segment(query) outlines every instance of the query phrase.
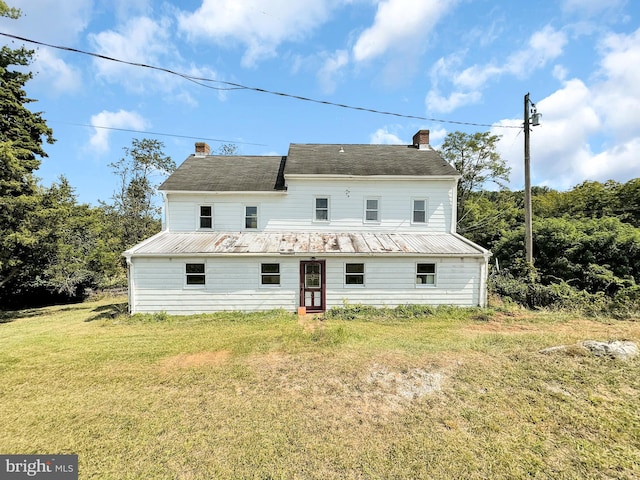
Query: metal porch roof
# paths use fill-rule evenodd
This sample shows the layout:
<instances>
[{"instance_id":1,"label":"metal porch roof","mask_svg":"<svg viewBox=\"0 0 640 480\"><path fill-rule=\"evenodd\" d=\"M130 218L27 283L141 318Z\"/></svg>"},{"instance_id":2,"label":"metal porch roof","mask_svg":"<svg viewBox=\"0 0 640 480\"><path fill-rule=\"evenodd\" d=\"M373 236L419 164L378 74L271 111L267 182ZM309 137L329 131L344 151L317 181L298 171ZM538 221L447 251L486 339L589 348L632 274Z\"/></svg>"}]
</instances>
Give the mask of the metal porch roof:
<instances>
[{"instance_id":1,"label":"metal porch roof","mask_svg":"<svg viewBox=\"0 0 640 480\"><path fill-rule=\"evenodd\" d=\"M133 247L123 254L128 257L145 256L177 256L198 255L271 254L309 255L346 254L363 255L386 254L412 254L442 256L484 256L490 254L487 250L456 234L375 233L263 232L165 232L160 233Z\"/></svg>"}]
</instances>

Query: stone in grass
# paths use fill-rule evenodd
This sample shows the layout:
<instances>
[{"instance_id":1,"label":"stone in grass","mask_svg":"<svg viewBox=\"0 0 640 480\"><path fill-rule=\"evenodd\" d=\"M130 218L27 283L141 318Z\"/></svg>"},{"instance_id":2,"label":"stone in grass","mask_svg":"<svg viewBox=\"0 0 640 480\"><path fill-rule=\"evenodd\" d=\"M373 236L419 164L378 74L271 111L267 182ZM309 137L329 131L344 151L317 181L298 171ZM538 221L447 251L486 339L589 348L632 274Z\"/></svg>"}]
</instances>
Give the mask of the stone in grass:
<instances>
[{"instance_id":1,"label":"stone in grass","mask_svg":"<svg viewBox=\"0 0 640 480\"><path fill-rule=\"evenodd\" d=\"M639 351L638 347L634 342L626 341L614 341L606 342L591 340L587 340L580 343L571 345L564 345L549 347L539 351L543 354L563 353L568 355L577 356L588 354L599 356L605 356L616 359L624 360L628 360L638 355Z\"/></svg>"},{"instance_id":2,"label":"stone in grass","mask_svg":"<svg viewBox=\"0 0 640 480\"><path fill-rule=\"evenodd\" d=\"M614 341L606 342L591 340L582 341L582 346L588 350L593 354L597 356L608 356L616 359L627 360L639 355L639 350L636 343L629 341Z\"/></svg>"}]
</instances>

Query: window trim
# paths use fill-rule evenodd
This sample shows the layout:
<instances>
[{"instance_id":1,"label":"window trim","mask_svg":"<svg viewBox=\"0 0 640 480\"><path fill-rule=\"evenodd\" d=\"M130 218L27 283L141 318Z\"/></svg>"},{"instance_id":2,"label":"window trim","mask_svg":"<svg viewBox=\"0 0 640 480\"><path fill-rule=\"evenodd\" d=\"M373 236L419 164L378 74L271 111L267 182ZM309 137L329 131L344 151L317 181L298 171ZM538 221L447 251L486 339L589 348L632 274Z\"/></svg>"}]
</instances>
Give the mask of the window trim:
<instances>
[{"instance_id":1,"label":"window trim","mask_svg":"<svg viewBox=\"0 0 640 480\"><path fill-rule=\"evenodd\" d=\"M207 279L206 281L207 273L206 274L207 269L206 262L185 262L184 267L184 284L186 288L205 288L207 285ZM188 272L188 267L195 265L202 265L202 272ZM203 277L203 283L189 283L189 277Z\"/></svg>"},{"instance_id":2,"label":"window trim","mask_svg":"<svg viewBox=\"0 0 640 480\"><path fill-rule=\"evenodd\" d=\"M319 196L314 196L313 205L312 217L314 223L330 223L330 216L331 204L330 197L322 195L323 196L317 195ZM326 199L327 203L326 211L327 213L327 219L318 219L317 216L318 211L317 202L320 199Z\"/></svg>"},{"instance_id":3,"label":"window trim","mask_svg":"<svg viewBox=\"0 0 640 480\"><path fill-rule=\"evenodd\" d=\"M364 214L363 221L364 223L379 224L381 223L381 201L380 197L364 197ZM367 213L370 211L376 211L376 220L371 220L367 218ZM377 208L374 210L368 208L368 201L377 201Z\"/></svg>"},{"instance_id":4,"label":"window trim","mask_svg":"<svg viewBox=\"0 0 640 480\"><path fill-rule=\"evenodd\" d=\"M411 203L411 224L420 225L426 225L428 222L428 218L427 214L428 210L428 199L424 197L415 197L417 198L412 198ZM423 210L415 210L415 202L422 201L424 202L424 221L415 221L415 215L416 211L421 212Z\"/></svg>"},{"instance_id":5,"label":"window trim","mask_svg":"<svg viewBox=\"0 0 640 480\"><path fill-rule=\"evenodd\" d=\"M415 267L415 273L414 280L416 288L433 288L437 287L438 277L438 264L435 262L416 262ZM433 273L429 272L419 272L418 269L420 265L433 265ZM433 283L418 283L418 276L425 276L423 277L432 276L433 278Z\"/></svg>"},{"instance_id":6,"label":"window trim","mask_svg":"<svg viewBox=\"0 0 640 480\"><path fill-rule=\"evenodd\" d=\"M249 230L254 231L259 229L259 206L256 204L245 204L243 207L244 212L244 216L243 229L245 230ZM256 208L255 219L256 226L254 227L247 227L247 221L249 218L253 218L254 217L250 217L247 213L247 208Z\"/></svg>"},{"instance_id":7,"label":"window trim","mask_svg":"<svg viewBox=\"0 0 640 480\"><path fill-rule=\"evenodd\" d=\"M366 285L366 264L363 262L345 262L343 267L344 275L343 280L345 288L364 288ZM347 276L359 276L363 279L361 284L352 284L347 282ZM362 265L362 273L356 272L347 272L347 265Z\"/></svg>"},{"instance_id":8,"label":"window trim","mask_svg":"<svg viewBox=\"0 0 640 480\"><path fill-rule=\"evenodd\" d=\"M260 262L260 288L277 288L281 287L282 283L281 272L281 263L277 262ZM278 283L264 283L264 276L278 276ZM263 272L265 265L277 265L278 269L277 273L273 272Z\"/></svg>"},{"instance_id":9,"label":"window trim","mask_svg":"<svg viewBox=\"0 0 640 480\"><path fill-rule=\"evenodd\" d=\"M198 217L197 218L197 230L205 230L209 231L214 229L214 209L212 204L200 204L197 208ZM211 227L202 227L202 218L208 218L211 222ZM202 208L210 208L210 216L202 216Z\"/></svg>"}]
</instances>

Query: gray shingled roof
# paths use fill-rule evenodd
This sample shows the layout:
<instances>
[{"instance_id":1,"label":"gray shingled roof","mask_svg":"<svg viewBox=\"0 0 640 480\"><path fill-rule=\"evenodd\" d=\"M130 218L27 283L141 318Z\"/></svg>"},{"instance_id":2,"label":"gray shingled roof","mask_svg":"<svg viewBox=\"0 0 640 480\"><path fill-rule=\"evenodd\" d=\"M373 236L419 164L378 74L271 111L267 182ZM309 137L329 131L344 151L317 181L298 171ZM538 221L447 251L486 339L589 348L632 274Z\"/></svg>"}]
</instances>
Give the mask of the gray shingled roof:
<instances>
[{"instance_id":1,"label":"gray shingled roof","mask_svg":"<svg viewBox=\"0 0 640 480\"><path fill-rule=\"evenodd\" d=\"M370 145L290 144L288 157L274 156L190 156L180 166L159 188L164 191L275 191L284 189L286 175L333 175L378 176L388 175L407 176L455 176L459 173L437 153L431 149L419 149L413 146L391 145Z\"/></svg>"},{"instance_id":2,"label":"gray shingled roof","mask_svg":"<svg viewBox=\"0 0 640 480\"><path fill-rule=\"evenodd\" d=\"M166 191L267 191L282 190L284 186L282 171L286 157L277 156L201 156L191 155L179 167L158 189Z\"/></svg>"},{"instance_id":3,"label":"gray shingled roof","mask_svg":"<svg viewBox=\"0 0 640 480\"><path fill-rule=\"evenodd\" d=\"M285 174L309 174L371 176L391 175L410 176L452 176L460 174L435 151L431 149L425 149L421 150L413 146L399 145L376 145L354 144L341 145L325 144L290 144L285 170Z\"/></svg>"}]
</instances>

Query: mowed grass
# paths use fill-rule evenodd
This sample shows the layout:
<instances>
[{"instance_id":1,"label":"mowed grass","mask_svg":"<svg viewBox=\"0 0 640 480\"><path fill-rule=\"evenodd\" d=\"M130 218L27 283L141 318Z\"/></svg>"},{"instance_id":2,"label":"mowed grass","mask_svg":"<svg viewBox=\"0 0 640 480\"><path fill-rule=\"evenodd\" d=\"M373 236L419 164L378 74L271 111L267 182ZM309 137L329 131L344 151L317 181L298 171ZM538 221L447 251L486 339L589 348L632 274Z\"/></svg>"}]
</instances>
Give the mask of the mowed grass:
<instances>
[{"instance_id":1,"label":"mowed grass","mask_svg":"<svg viewBox=\"0 0 640 480\"><path fill-rule=\"evenodd\" d=\"M565 315L519 312L514 315L488 310L439 309L432 315L406 319L389 318L321 319L282 312L263 314L229 313L186 317L117 315L125 299L106 299L96 302L18 312L0 317L0 453L8 454L78 453L81 479L231 479L550 478L640 478L640 359L622 361L585 355L575 349L563 354L545 355L539 349L591 339L640 341L640 323L632 321L588 320Z\"/></svg>"}]
</instances>

